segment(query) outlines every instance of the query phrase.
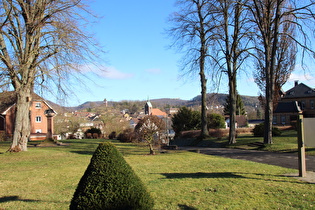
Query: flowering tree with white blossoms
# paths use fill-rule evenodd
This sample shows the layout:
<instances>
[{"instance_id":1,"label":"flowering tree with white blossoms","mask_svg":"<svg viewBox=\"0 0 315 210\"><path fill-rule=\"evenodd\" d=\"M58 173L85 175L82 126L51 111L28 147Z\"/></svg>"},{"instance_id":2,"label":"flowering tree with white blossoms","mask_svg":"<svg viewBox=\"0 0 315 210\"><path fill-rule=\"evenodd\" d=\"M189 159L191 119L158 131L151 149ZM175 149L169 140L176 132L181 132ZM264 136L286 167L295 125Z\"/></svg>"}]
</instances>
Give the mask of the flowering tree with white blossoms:
<instances>
[{"instance_id":1,"label":"flowering tree with white blossoms","mask_svg":"<svg viewBox=\"0 0 315 210\"><path fill-rule=\"evenodd\" d=\"M143 140L148 143L148 145L150 149L150 155L154 155L155 153L153 145L154 145L155 140L159 139L159 134L160 136L161 131L165 129L165 124L163 121L163 120L156 116L150 115L149 115L140 120L139 122L136 126L135 128L135 132L138 134L139 140Z\"/></svg>"}]
</instances>

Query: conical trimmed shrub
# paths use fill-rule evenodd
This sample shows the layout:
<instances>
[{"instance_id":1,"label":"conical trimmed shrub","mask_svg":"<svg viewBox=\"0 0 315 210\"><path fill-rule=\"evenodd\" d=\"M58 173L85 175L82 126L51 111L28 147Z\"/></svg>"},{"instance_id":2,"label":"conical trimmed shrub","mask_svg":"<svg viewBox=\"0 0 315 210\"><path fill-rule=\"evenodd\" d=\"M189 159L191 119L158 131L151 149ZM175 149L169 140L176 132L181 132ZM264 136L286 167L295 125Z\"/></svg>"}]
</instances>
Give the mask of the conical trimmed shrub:
<instances>
[{"instance_id":1,"label":"conical trimmed shrub","mask_svg":"<svg viewBox=\"0 0 315 210\"><path fill-rule=\"evenodd\" d=\"M90 163L81 179L75 192L70 205L70 209L125 209L152 209L154 204L153 200L147 190L143 183L124 159L120 152L115 147L113 144L106 142L100 144L92 156Z\"/></svg>"}]
</instances>

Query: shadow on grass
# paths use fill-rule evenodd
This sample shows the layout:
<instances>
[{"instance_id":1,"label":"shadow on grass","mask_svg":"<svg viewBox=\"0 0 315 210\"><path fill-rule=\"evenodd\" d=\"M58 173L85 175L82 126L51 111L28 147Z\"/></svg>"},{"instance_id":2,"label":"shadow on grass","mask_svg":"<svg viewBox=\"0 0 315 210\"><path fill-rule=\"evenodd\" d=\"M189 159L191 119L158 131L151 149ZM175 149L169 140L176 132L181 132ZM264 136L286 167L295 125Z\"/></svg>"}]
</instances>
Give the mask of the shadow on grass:
<instances>
[{"instance_id":1,"label":"shadow on grass","mask_svg":"<svg viewBox=\"0 0 315 210\"><path fill-rule=\"evenodd\" d=\"M180 210L197 210L197 208L191 207L186 205L178 204Z\"/></svg>"},{"instance_id":2,"label":"shadow on grass","mask_svg":"<svg viewBox=\"0 0 315 210\"><path fill-rule=\"evenodd\" d=\"M305 182L301 182L297 180L287 179L282 179L286 176L282 175L277 175L253 173L242 173L236 172L238 173L232 172L217 172L209 173L201 172L198 172L194 173L159 173L164 176L165 176L165 179L178 179L191 178L195 179L206 178L223 178L232 179L239 178L244 179L261 180L278 182L291 183L302 184L306 184ZM257 176L259 177L253 177L253 175Z\"/></svg>"},{"instance_id":3,"label":"shadow on grass","mask_svg":"<svg viewBox=\"0 0 315 210\"><path fill-rule=\"evenodd\" d=\"M239 175L236 174L231 172L226 172L210 173L199 172L195 173L161 173L161 175L165 176L166 179L173 179L190 178L246 178L246 177Z\"/></svg>"},{"instance_id":4,"label":"shadow on grass","mask_svg":"<svg viewBox=\"0 0 315 210\"><path fill-rule=\"evenodd\" d=\"M18 196L3 196L5 197L0 197L0 203L8 202L12 201L16 201L31 202L37 202L41 200L26 199L22 199Z\"/></svg>"},{"instance_id":5,"label":"shadow on grass","mask_svg":"<svg viewBox=\"0 0 315 210\"><path fill-rule=\"evenodd\" d=\"M87 151L81 150L83 151L71 151L71 153L74 153L82 155L93 155L95 151L94 150L92 151Z\"/></svg>"}]
</instances>

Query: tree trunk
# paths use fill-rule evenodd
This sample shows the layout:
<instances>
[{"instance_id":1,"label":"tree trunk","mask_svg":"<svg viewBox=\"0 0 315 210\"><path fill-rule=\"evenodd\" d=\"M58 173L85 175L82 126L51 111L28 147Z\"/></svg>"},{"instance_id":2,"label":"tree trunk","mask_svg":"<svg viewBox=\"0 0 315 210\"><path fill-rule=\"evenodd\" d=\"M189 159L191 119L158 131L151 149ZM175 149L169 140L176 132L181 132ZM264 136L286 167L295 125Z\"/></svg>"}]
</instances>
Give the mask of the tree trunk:
<instances>
[{"instance_id":1,"label":"tree trunk","mask_svg":"<svg viewBox=\"0 0 315 210\"><path fill-rule=\"evenodd\" d=\"M272 142L272 130L273 106L273 102L272 98L273 94L273 82L271 78L271 71L270 56L271 52L269 47L267 47L266 50L266 63L265 68L266 68L265 72L266 76L266 88L265 92L266 98L265 111L264 130L264 144L271 144Z\"/></svg>"},{"instance_id":2,"label":"tree trunk","mask_svg":"<svg viewBox=\"0 0 315 210\"><path fill-rule=\"evenodd\" d=\"M152 144L150 142L149 146L150 150L150 155L155 155L155 152Z\"/></svg>"},{"instance_id":3,"label":"tree trunk","mask_svg":"<svg viewBox=\"0 0 315 210\"><path fill-rule=\"evenodd\" d=\"M279 26L281 18L281 9L281 5L283 1L276 1L276 16L273 21L274 23L273 30L268 35L269 39L266 43L265 49L269 49L266 52L266 62L267 60L266 67L266 96L265 119L264 144L272 144L272 133L273 111L273 107L275 87L275 64L277 53L277 47L279 30Z\"/></svg>"},{"instance_id":4,"label":"tree trunk","mask_svg":"<svg viewBox=\"0 0 315 210\"><path fill-rule=\"evenodd\" d=\"M205 76L203 68L201 68L202 70L200 71L201 89L201 95L202 99L201 104L201 128L200 139L203 139L210 135L209 134L209 133L207 125L207 109L206 105L207 99L206 86L207 80Z\"/></svg>"},{"instance_id":5,"label":"tree trunk","mask_svg":"<svg viewBox=\"0 0 315 210\"><path fill-rule=\"evenodd\" d=\"M229 144L235 144L236 142L236 104L236 100L237 94L236 89L236 85L235 76L234 78L232 74L230 77L229 75L229 94L230 104L229 111L230 115L229 130Z\"/></svg>"},{"instance_id":6,"label":"tree trunk","mask_svg":"<svg viewBox=\"0 0 315 210\"><path fill-rule=\"evenodd\" d=\"M202 100L201 105L201 131L199 139L202 140L208 136L209 136L209 133L207 123L207 109L206 105L207 99L207 80L205 74L205 65L207 54L207 50L208 50L206 42L206 30L204 20L205 22L204 17L202 13L202 8L204 5L199 3L202 3L198 1L197 4L200 29L199 34L200 32L200 41L201 45L200 46L199 71L200 78L201 84L201 96Z\"/></svg>"},{"instance_id":7,"label":"tree trunk","mask_svg":"<svg viewBox=\"0 0 315 210\"><path fill-rule=\"evenodd\" d=\"M31 125L30 124L30 113L31 97L31 90L26 88L24 89L19 89L17 92L16 115L15 122L15 126L13 136L13 140L11 146L9 150L10 152L14 152L27 151L27 143L30 136Z\"/></svg>"}]
</instances>

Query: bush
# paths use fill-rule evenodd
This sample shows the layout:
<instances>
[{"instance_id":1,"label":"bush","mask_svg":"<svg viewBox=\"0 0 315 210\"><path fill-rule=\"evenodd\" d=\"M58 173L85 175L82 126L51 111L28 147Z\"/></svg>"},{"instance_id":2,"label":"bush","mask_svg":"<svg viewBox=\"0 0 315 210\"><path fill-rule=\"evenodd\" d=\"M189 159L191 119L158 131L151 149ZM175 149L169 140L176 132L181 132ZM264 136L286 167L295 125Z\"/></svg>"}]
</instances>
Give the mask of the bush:
<instances>
[{"instance_id":1,"label":"bush","mask_svg":"<svg viewBox=\"0 0 315 210\"><path fill-rule=\"evenodd\" d=\"M194 111L186 107L181 107L177 113L173 115L172 120L172 127L175 132L175 137L178 137L182 131L197 130L201 129L201 115L199 111Z\"/></svg>"},{"instance_id":2,"label":"bush","mask_svg":"<svg viewBox=\"0 0 315 210\"><path fill-rule=\"evenodd\" d=\"M152 209L154 204L152 199L146 189L143 183L124 159L122 155L118 151L113 144L106 142L108 143L101 143L96 150L93 155L90 163L80 181L71 201L70 209Z\"/></svg>"},{"instance_id":3,"label":"bush","mask_svg":"<svg viewBox=\"0 0 315 210\"><path fill-rule=\"evenodd\" d=\"M207 117L207 123L208 129L216 129L223 128L227 127L225 125L225 120L223 116L219 114L213 113L212 114L208 114Z\"/></svg>"},{"instance_id":4,"label":"bush","mask_svg":"<svg viewBox=\"0 0 315 210\"><path fill-rule=\"evenodd\" d=\"M255 137L263 137L264 135L264 123L262 123L257 125L256 125L252 131L252 133L253 133ZM272 130L272 135L275 136L280 136L282 132L276 127L273 127Z\"/></svg>"},{"instance_id":5,"label":"bush","mask_svg":"<svg viewBox=\"0 0 315 210\"><path fill-rule=\"evenodd\" d=\"M117 140L119 140L121 142L132 142L136 140L136 135L134 131L132 130L134 129L129 128L124 130L122 130L124 131L117 136Z\"/></svg>"},{"instance_id":6,"label":"bush","mask_svg":"<svg viewBox=\"0 0 315 210\"><path fill-rule=\"evenodd\" d=\"M110 133L108 137L110 138L108 139L115 139L116 137L116 132L114 131Z\"/></svg>"},{"instance_id":7,"label":"bush","mask_svg":"<svg viewBox=\"0 0 315 210\"><path fill-rule=\"evenodd\" d=\"M92 137L96 139L97 138L101 135L101 130L98 128L92 127L94 128L91 128L85 131L85 134L86 138L92 138Z\"/></svg>"},{"instance_id":8,"label":"bush","mask_svg":"<svg viewBox=\"0 0 315 210\"><path fill-rule=\"evenodd\" d=\"M209 133L211 137L217 137L215 138L222 139L224 137L228 136L229 131L226 129L210 129Z\"/></svg>"}]
</instances>

